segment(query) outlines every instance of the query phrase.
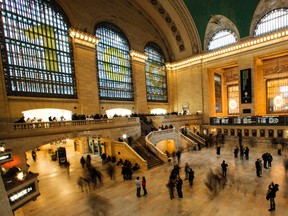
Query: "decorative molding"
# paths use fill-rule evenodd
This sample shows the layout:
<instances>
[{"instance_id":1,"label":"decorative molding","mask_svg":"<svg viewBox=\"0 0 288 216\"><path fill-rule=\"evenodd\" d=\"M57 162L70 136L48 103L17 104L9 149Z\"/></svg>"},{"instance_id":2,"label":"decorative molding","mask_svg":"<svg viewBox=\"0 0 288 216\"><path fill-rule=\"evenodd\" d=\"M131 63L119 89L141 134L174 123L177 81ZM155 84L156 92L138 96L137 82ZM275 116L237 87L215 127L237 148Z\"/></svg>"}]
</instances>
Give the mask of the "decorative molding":
<instances>
[{"instance_id":1,"label":"decorative molding","mask_svg":"<svg viewBox=\"0 0 288 216\"><path fill-rule=\"evenodd\" d=\"M132 58L132 60L138 61L144 63L145 63L145 62L148 58L149 57L145 54L144 54L141 52L134 50L130 50L130 55Z\"/></svg>"},{"instance_id":2,"label":"decorative molding","mask_svg":"<svg viewBox=\"0 0 288 216\"><path fill-rule=\"evenodd\" d=\"M202 49L200 37L195 23L183 0L169 0L170 3L177 12L182 22L185 27L186 32L187 30L187 35L189 39L192 46L192 54L196 54L200 52Z\"/></svg>"},{"instance_id":3,"label":"decorative molding","mask_svg":"<svg viewBox=\"0 0 288 216\"><path fill-rule=\"evenodd\" d=\"M94 35L83 32L82 31L71 28L70 27L69 32L70 37L74 39L74 43L89 47L94 48L95 48L95 46L99 41L99 39Z\"/></svg>"},{"instance_id":4,"label":"decorative molding","mask_svg":"<svg viewBox=\"0 0 288 216\"><path fill-rule=\"evenodd\" d=\"M263 69L263 72L264 76L275 75L277 75L284 72L288 72L288 64L286 65L282 65L271 68L272 67Z\"/></svg>"},{"instance_id":5,"label":"decorative molding","mask_svg":"<svg viewBox=\"0 0 288 216\"><path fill-rule=\"evenodd\" d=\"M160 0L148 0L153 6L155 10L159 11L158 12L162 17L165 21L167 25L168 25L174 36L176 40L178 47L180 51L181 52L185 50L185 47L184 42L178 29L176 26L175 22L172 19L168 12L167 12L159 1Z\"/></svg>"}]
</instances>

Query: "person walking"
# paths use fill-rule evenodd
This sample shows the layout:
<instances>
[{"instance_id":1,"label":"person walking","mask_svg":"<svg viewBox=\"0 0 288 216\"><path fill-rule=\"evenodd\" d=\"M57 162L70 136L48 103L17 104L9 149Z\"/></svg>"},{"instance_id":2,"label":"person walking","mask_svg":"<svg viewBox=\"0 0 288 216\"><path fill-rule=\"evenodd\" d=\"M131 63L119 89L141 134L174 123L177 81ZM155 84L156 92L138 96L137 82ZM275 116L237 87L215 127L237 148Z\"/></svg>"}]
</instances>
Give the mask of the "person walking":
<instances>
[{"instance_id":1,"label":"person walking","mask_svg":"<svg viewBox=\"0 0 288 216\"><path fill-rule=\"evenodd\" d=\"M266 196L266 199L270 201L270 209L267 210L270 211L275 211L276 209L275 200L276 196L276 192L280 189L278 188L279 186L278 184L274 184L274 182L273 182L269 185L268 190L268 192Z\"/></svg>"},{"instance_id":2,"label":"person walking","mask_svg":"<svg viewBox=\"0 0 288 216\"><path fill-rule=\"evenodd\" d=\"M35 150L32 150L31 154L32 154L33 161L35 162L37 157Z\"/></svg>"},{"instance_id":3,"label":"person walking","mask_svg":"<svg viewBox=\"0 0 288 216\"><path fill-rule=\"evenodd\" d=\"M183 199L183 195L182 188L183 182L180 176L178 175L176 179L176 187L178 196L181 201Z\"/></svg>"},{"instance_id":4,"label":"person walking","mask_svg":"<svg viewBox=\"0 0 288 216\"><path fill-rule=\"evenodd\" d=\"M221 165L222 170L222 174L225 179L226 177L228 164L225 163L225 161L224 159Z\"/></svg>"},{"instance_id":5,"label":"person walking","mask_svg":"<svg viewBox=\"0 0 288 216\"><path fill-rule=\"evenodd\" d=\"M192 187L194 179L194 172L192 168L190 168L188 172L188 174L189 186Z\"/></svg>"},{"instance_id":6,"label":"person walking","mask_svg":"<svg viewBox=\"0 0 288 216\"><path fill-rule=\"evenodd\" d=\"M234 158L238 158L238 154L239 150L238 146L235 146L234 153Z\"/></svg>"},{"instance_id":7,"label":"person walking","mask_svg":"<svg viewBox=\"0 0 288 216\"><path fill-rule=\"evenodd\" d=\"M141 191L141 182L140 184L139 176L137 176L135 180L136 190L136 195L137 197L141 197L140 193Z\"/></svg>"},{"instance_id":8,"label":"person walking","mask_svg":"<svg viewBox=\"0 0 288 216\"><path fill-rule=\"evenodd\" d=\"M167 185L166 185L169 191L170 198L171 200L175 198L174 195L174 188L175 186L173 178L170 177L168 182Z\"/></svg>"},{"instance_id":9,"label":"person walking","mask_svg":"<svg viewBox=\"0 0 288 216\"><path fill-rule=\"evenodd\" d=\"M258 158L255 163L256 171L256 175L259 177L261 177L262 171L262 164L261 159Z\"/></svg>"},{"instance_id":10,"label":"person walking","mask_svg":"<svg viewBox=\"0 0 288 216\"><path fill-rule=\"evenodd\" d=\"M142 183L141 181L143 192L144 192L143 196L145 196L149 193L147 193L146 184L146 179L143 175L142 179Z\"/></svg>"},{"instance_id":11,"label":"person walking","mask_svg":"<svg viewBox=\"0 0 288 216\"><path fill-rule=\"evenodd\" d=\"M221 157L220 153L221 147L220 145L217 145L216 150L217 158L220 158Z\"/></svg>"},{"instance_id":12,"label":"person walking","mask_svg":"<svg viewBox=\"0 0 288 216\"><path fill-rule=\"evenodd\" d=\"M82 168L85 168L85 164L86 162L83 156L82 156L80 160L80 162L82 166Z\"/></svg>"}]
</instances>

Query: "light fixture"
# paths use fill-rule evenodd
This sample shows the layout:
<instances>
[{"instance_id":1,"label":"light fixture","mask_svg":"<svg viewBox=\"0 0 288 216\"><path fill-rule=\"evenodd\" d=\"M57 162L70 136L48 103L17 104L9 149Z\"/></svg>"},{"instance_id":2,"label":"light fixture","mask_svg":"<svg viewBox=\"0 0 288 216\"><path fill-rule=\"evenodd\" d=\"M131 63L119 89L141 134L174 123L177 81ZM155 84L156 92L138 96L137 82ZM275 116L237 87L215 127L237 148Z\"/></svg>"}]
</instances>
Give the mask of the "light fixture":
<instances>
[{"instance_id":1,"label":"light fixture","mask_svg":"<svg viewBox=\"0 0 288 216\"><path fill-rule=\"evenodd\" d=\"M5 152L5 148L2 144L0 147L0 152Z\"/></svg>"},{"instance_id":2,"label":"light fixture","mask_svg":"<svg viewBox=\"0 0 288 216\"><path fill-rule=\"evenodd\" d=\"M19 171L21 172L17 172L15 177L17 177L15 178L19 181L24 181L26 179L27 173L23 171Z\"/></svg>"},{"instance_id":3,"label":"light fixture","mask_svg":"<svg viewBox=\"0 0 288 216\"><path fill-rule=\"evenodd\" d=\"M273 102L275 106L279 107L283 105L283 99L281 95L277 95L274 99Z\"/></svg>"},{"instance_id":4,"label":"light fixture","mask_svg":"<svg viewBox=\"0 0 288 216\"><path fill-rule=\"evenodd\" d=\"M122 137L124 138L122 139L124 139L128 138L127 137L126 133L125 135L124 133Z\"/></svg>"},{"instance_id":5,"label":"light fixture","mask_svg":"<svg viewBox=\"0 0 288 216\"><path fill-rule=\"evenodd\" d=\"M233 110L237 107L237 102L233 99L232 98L229 102L229 108Z\"/></svg>"}]
</instances>

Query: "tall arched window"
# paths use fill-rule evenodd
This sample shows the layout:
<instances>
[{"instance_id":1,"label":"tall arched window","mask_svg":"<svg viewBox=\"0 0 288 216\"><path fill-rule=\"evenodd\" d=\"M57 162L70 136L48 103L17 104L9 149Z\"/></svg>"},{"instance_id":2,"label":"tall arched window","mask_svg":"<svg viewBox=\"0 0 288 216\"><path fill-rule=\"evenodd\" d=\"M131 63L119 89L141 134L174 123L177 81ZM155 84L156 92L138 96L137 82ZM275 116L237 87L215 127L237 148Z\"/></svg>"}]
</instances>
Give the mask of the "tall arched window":
<instances>
[{"instance_id":1,"label":"tall arched window","mask_svg":"<svg viewBox=\"0 0 288 216\"><path fill-rule=\"evenodd\" d=\"M110 23L104 22L97 25L96 30L96 35L100 40L97 46L98 79L100 99L117 100L125 100L130 101L134 99L133 92L133 87L131 66L130 59L130 46L128 41L126 37L122 31L116 26Z\"/></svg>"},{"instance_id":2,"label":"tall arched window","mask_svg":"<svg viewBox=\"0 0 288 216\"><path fill-rule=\"evenodd\" d=\"M260 19L255 28L254 33L254 37L258 37L262 35L288 27L288 9L286 8L280 8L273 10L268 13Z\"/></svg>"},{"instance_id":3,"label":"tall arched window","mask_svg":"<svg viewBox=\"0 0 288 216\"><path fill-rule=\"evenodd\" d=\"M209 51L224 47L231 45L237 42L237 37L235 33L230 30L226 29L222 29L214 34L211 38L208 43L207 50Z\"/></svg>"},{"instance_id":4,"label":"tall arched window","mask_svg":"<svg viewBox=\"0 0 288 216\"><path fill-rule=\"evenodd\" d=\"M3 65L6 84L7 94L14 96L52 97L65 98L77 98L76 86L72 52L72 44L68 32L70 24L64 13L54 0L0 0L2 4L2 15L0 33L0 39Z\"/></svg>"},{"instance_id":5,"label":"tall arched window","mask_svg":"<svg viewBox=\"0 0 288 216\"><path fill-rule=\"evenodd\" d=\"M167 81L166 73L165 60L164 55L161 49L157 44L153 43L148 43L146 46L144 51L148 58L146 61L146 87L147 101L150 102L168 102Z\"/></svg>"}]
</instances>

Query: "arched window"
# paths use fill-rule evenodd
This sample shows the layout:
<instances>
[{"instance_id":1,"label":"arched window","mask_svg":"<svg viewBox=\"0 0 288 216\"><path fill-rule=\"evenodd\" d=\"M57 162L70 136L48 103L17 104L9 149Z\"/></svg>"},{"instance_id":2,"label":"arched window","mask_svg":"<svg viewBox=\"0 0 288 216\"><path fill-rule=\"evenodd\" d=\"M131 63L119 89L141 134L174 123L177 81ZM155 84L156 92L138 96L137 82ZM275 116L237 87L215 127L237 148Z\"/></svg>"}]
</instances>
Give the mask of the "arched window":
<instances>
[{"instance_id":1,"label":"arched window","mask_svg":"<svg viewBox=\"0 0 288 216\"><path fill-rule=\"evenodd\" d=\"M68 32L70 24L64 13L55 1L43 0L0 0L2 4L2 16L0 34L0 39L4 72L6 84L7 94L14 96L52 97L65 98L77 98L76 86L72 52L72 44Z\"/></svg>"},{"instance_id":2,"label":"arched window","mask_svg":"<svg viewBox=\"0 0 288 216\"><path fill-rule=\"evenodd\" d=\"M117 100L125 100L129 101L133 100L133 87L131 66L130 59L130 46L128 41L126 37L122 31L116 26L110 23L103 22L97 25L96 30L96 35L100 40L97 46L98 79L100 99Z\"/></svg>"},{"instance_id":3,"label":"arched window","mask_svg":"<svg viewBox=\"0 0 288 216\"><path fill-rule=\"evenodd\" d=\"M154 43L148 43L145 48L144 51L148 58L145 63L146 67L145 66L146 74L146 87L147 101L150 102L168 102L167 83L165 60L164 55L160 47Z\"/></svg>"},{"instance_id":4,"label":"arched window","mask_svg":"<svg viewBox=\"0 0 288 216\"><path fill-rule=\"evenodd\" d=\"M228 46L233 44L237 42L237 37L234 32L230 31L232 30L224 29L224 30L222 29L214 34L211 38L208 43L207 50L210 51L220 48Z\"/></svg>"},{"instance_id":5,"label":"arched window","mask_svg":"<svg viewBox=\"0 0 288 216\"><path fill-rule=\"evenodd\" d=\"M286 8L280 8L271 11L265 15L263 17L257 24L254 31L254 37L258 37L262 35L288 27L288 9Z\"/></svg>"}]
</instances>

